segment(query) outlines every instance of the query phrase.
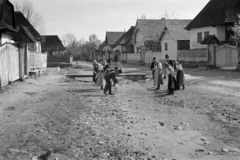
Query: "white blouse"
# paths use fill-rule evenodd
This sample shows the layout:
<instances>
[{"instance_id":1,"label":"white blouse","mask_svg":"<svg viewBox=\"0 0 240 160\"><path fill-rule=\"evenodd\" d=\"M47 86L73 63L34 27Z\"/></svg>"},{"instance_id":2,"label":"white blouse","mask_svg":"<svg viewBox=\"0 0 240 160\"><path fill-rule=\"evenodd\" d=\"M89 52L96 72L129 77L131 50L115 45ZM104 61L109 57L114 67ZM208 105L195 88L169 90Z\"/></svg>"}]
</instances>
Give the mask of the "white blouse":
<instances>
[{"instance_id":1,"label":"white blouse","mask_svg":"<svg viewBox=\"0 0 240 160\"><path fill-rule=\"evenodd\" d=\"M155 69L159 69L159 70L163 69L162 64L160 62L155 65Z\"/></svg>"},{"instance_id":2,"label":"white blouse","mask_svg":"<svg viewBox=\"0 0 240 160\"><path fill-rule=\"evenodd\" d=\"M174 72L173 68L171 67L167 68L166 69L166 75L169 75Z\"/></svg>"},{"instance_id":3,"label":"white blouse","mask_svg":"<svg viewBox=\"0 0 240 160\"><path fill-rule=\"evenodd\" d=\"M176 68L179 70L182 70L183 69L181 64L176 64Z\"/></svg>"}]
</instances>

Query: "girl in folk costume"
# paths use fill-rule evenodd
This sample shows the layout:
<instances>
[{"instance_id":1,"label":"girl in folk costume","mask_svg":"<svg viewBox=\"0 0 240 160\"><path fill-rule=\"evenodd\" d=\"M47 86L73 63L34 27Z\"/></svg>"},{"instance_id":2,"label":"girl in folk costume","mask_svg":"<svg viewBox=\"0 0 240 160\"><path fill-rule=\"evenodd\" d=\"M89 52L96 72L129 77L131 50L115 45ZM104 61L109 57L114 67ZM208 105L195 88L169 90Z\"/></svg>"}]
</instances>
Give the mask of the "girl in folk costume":
<instances>
[{"instance_id":1,"label":"girl in folk costume","mask_svg":"<svg viewBox=\"0 0 240 160\"><path fill-rule=\"evenodd\" d=\"M163 85L162 71L163 67L162 69L162 64L156 59L153 61L155 62L155 66L153 70L154 70L154 85L155 85L158 87L154 90L159 90L160 89L160 85Z\"/></svg>"},{"instance_id":2,"label":"girl in folk costume","mask_svg":"<svg viewBox=\"0 0 240 160\"><path fill-rule=\"evenodd\" d=\"M185 88L184 81L185 83L185 76L183 68L181 64L177 61L176 62L176 70L175 70L177 74L176 79L179 89L180 89L181 85L182 86L182 90L186 89Z\"/></svg>"},{"instance_id":3,"label":"girl in folk costume","mask_svg":"<svg viewBox=\"0 0 240 160\"><path fill-rule=\"evenodd\" d=\"M166 74L168 77L168 94L174 94L174 88L175 84L174 86L174 81L176 81L174 75L173 77L174 71L174 70L172 66L167 63L164 64L164 65L166 69L165 68ZM165 76L164 78L166 78Z\"/></svg>"},{"instance_id":4,"label":"girl in folk costume","mask_svg":"<svg viewBox=\"0 0 240 160\"><path fill-rule=\"evenodd\" d=\"M103 88L103 75L104 77L103 73L104 75L103 70L103 65L102 64L98 64L99 68L98 66L98 72L96 76L96 85L101 87L102 90Z\"/></svg>"}]
</instances>

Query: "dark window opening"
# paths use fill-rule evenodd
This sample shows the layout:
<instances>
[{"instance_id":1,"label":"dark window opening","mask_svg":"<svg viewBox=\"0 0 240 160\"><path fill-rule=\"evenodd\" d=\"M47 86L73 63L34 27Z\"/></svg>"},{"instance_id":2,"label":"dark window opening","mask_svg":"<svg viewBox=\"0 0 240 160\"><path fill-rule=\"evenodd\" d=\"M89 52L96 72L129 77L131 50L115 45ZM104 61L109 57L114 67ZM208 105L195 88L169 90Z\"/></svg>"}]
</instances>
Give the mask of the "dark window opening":
<instances>
[{"instance_id":1,"label":"dark window opening","mask_svg":"<svg viewBox=\"0 0 240 160\"><path fill-rule=\"evenodd\" d=\"M197 42L200 43L202 42L202 32L198 32L197 35Z\"/></svg>"}]
</instances>

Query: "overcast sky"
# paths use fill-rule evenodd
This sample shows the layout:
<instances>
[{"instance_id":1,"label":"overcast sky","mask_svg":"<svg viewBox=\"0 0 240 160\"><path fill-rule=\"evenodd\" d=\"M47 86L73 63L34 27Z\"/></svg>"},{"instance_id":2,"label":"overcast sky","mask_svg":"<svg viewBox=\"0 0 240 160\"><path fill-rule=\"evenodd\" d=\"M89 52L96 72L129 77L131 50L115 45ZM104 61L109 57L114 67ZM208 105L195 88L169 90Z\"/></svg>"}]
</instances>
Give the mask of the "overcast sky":
<instances>
[{"instance_id":1,"label":"overcast sky","mask_svg":"<svg viewBox=\"0 0 240 160\"><path fill-rule=\"evenodd\" d=\"M64 34L69 33L73 33L79 41L82 38L88 40L89 35L95 33L99 39L104 40L106 31L124 31L124 29L128 30L132 26L136 24L137 17L141 18L141 15L145 15L147 19L157 19L162 18L166 11L171 16L173 12L175 17L178 19L193 19L199 12L210 0L29 0L34 6L36 11L40 13L45 22L46 34L49 35L57 35L60 37ZM21 3L26 0L10 0L13 4L17 1Z\"/></svg>"}]
</instances>

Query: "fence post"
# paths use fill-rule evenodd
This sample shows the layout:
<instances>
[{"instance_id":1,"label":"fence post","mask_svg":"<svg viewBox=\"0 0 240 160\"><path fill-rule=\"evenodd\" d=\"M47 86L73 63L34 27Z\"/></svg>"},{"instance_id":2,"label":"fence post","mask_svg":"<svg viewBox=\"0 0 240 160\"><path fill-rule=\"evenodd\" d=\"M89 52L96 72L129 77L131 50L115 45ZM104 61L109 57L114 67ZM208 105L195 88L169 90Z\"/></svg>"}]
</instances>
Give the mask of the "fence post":
<instances>
[{"instance_id":1,"label":"fence post","mask_svg":"<svg viewBox=\"0 0 240 160\"><path fill-rule=\"evenodd\" d=\"M24 48L23 44L20 44L19 51L19 72L20 76L19 74L20 79L24 82L25 81L24 72Z\"/></svg>"}]
</instances>

